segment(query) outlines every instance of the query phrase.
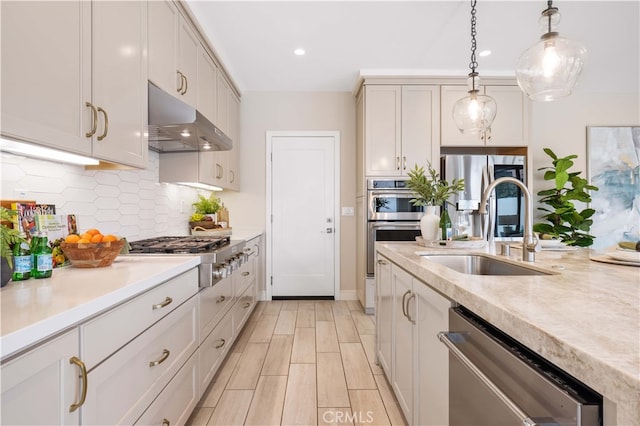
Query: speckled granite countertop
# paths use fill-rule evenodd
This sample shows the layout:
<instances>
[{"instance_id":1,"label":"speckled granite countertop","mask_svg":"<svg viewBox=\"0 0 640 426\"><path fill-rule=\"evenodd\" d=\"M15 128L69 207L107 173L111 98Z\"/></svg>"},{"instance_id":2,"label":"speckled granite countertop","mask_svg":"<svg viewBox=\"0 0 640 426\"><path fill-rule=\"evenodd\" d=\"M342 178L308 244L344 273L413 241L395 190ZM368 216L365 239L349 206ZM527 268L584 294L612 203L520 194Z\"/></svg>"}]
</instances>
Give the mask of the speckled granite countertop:
<instances>
[{"instance_id":1,"label":"speckled granite countertop","mask_svg":"<svg viewBox=\"0 0 640 426\"><path fill-rule=\"evenodd\" d=\"M536 263L526 265L556 273L552 275L530 276L482 276L462 274L423 258L416 253L461 253L459 249L431 249L411 243L376 243L377 250L384 256L450 299L463 305L605 396L605 412L609 403L615 403L617 416L613 421L619 425L640 425L640 268L595 262L589 259L590 249L580 249L576 251L544 251L536 254ZM521 250L512 248L508 261L519 263ZM493 255L494 247L479 250ZM605 419L605 425L613 419Z\"/></svg>"}]
</instances>

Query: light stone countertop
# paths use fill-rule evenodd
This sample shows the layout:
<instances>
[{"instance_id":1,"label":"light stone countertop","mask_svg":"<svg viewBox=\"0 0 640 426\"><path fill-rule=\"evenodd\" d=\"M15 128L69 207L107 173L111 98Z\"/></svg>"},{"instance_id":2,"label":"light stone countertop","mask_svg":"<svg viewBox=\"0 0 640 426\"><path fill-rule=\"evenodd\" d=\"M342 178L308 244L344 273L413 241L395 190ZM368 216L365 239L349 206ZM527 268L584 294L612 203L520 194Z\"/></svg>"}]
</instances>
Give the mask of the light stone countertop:
<instances>
[{"instance_id":1,"label":"light stone countertop","mask_svg":"<svg viewBox=\"0 0 640 426\"><path fill-rule=\"evenodd\" d=\"M103 311L121 303L197 266L200 262L199 256L153 256L119 256L111 266L98 268L77 268L70 266L54 270L51 278L11 282L0 290L0 358L3 359L85 320Z\"/></svg>"},{"instance_id":2,"label":"light stone countertop","mask_svg":"<svg viewBox=\"0 0 640 426\"><path fill-rule=\"evenodd\" d=\"M543 251L536 254L536 263L524 265L557 273L553 275L531 276L483 276L462 274L421 257L416 253L469 253L461 250L428 248L412 243L380 243L376 244L377 251L448 298L466 307L592 388L617 405L617 425L640 425L640 268L596 262L589 259L590 249L580 249L576 251ZM520 263L521 250L512 247L508 261ZM490 246L479 251L495 255L495 249ZM495 256L502 259L506 256Z\"/></svg>"}]
</instances>

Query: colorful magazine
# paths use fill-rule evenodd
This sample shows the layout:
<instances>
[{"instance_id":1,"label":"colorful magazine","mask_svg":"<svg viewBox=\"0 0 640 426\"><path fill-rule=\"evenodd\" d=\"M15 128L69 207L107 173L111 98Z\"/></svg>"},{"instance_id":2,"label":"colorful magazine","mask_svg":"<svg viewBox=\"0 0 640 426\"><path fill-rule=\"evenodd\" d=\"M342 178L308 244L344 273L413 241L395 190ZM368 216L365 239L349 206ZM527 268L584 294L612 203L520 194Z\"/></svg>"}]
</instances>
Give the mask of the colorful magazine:
<instances>
[{"instance_id":1,"label":"colorful magazine","mask_svg":"<svg viewBox=\"0 0 640 426\"><path fill-rule=\"evenodd\" d=\"M28 240L30 240L33 233L36 229L35 219L35 215L56 215L55 205L51 204L23 203L12 203L12 209L17 211L17 223L14 224L14 227L25 233Z\"/></svg>"}]
</instances>

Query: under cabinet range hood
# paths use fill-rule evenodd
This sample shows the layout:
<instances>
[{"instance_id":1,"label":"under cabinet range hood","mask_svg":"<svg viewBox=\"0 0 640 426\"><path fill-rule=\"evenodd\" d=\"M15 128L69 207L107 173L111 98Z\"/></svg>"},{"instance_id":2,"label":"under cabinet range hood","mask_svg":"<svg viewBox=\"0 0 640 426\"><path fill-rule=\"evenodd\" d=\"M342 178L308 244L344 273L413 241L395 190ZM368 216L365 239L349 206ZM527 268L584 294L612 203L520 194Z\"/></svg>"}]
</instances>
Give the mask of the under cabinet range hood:
<instances>
[{"instance_id":1,"label":"under cabinet range hood","mask_svg":"<svg viewBox=\"0 0 640 426\"><path fill-rule=\"evenodd\" d=\"M232 149L232 140L196 109L190 106L149 82L148 87L148 140L150 149L160 153L205 151L227 151Z\"/></svg>"}]
</instances>

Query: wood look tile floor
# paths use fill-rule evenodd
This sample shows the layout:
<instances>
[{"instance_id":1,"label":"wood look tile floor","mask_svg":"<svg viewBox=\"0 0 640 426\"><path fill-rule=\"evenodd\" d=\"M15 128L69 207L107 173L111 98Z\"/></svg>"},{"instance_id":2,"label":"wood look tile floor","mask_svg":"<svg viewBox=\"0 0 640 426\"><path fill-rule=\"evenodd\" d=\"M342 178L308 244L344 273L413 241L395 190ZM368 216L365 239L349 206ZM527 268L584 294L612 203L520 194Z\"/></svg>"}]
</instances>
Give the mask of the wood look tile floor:
<instances>
[{"instance_id":1,"label":"wood look tile floor","mask_svg":"<svg viewBox=\"0 0 640 426\"><path fill-rule=\"evenodd\" d=\"M357 425L407 425L381 368L375 364L374 353L375 332L374 317L363 313L361 305L356 301L308 301L286 300L259 303L223 364L189 419L187 425Z\"/></svg>"}]
</instances>

